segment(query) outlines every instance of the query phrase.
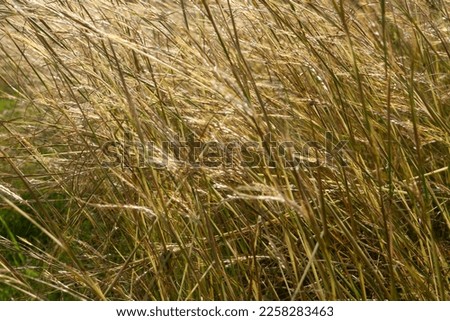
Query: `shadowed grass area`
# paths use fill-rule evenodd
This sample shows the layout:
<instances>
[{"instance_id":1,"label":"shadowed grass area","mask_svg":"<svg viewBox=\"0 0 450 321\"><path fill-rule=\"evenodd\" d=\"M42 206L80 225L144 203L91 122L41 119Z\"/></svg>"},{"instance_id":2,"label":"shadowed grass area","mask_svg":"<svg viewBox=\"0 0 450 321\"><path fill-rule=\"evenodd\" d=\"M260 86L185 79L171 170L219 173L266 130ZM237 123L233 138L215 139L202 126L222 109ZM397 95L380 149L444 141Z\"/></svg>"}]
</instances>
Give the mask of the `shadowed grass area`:
<instances>
[{"instance_id":1,"label":"shadowed grass area","mask_svg":"<svg viewBox=\"0 0 450 321\"><path fill-rule=\"evenodd\" d=\"M10 109L14 107L15 106L15 102L13 100L7 99L0 99L0 111L2 111L6 109Z\"/></svg>"},{"instance_id":2,"label":"shadowed grass area","mask_svg":"<svg viewBox=\"0 0 450 321\"><path fill-rule=\"evenodd\" d=\"M0 5L0 75L14 97L0 100L0 109L14 109L14 117L1 116L0 127L0 299L153 300L449 300L450 216L450 48L449 1L283 1L185 0L163 1L4 1Z\"/></svg>"}]
</instances>

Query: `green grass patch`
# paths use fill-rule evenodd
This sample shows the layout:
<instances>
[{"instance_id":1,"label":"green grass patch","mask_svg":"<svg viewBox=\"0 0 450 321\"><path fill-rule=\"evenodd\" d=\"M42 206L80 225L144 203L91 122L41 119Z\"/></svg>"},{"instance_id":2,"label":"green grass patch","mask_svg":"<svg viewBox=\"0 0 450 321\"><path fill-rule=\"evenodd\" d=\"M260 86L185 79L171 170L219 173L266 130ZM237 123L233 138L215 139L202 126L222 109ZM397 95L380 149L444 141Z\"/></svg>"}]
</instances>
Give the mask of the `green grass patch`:
<instances>
[{"instance_id":1,"label":"green grass patch","mask_svg":"<svg viewBox=\"0 0 450 321\"><path fill-rule=\"evenodd\" d=\"M14 108L16 105L16 101L11 99L4 99L0 98L0 111L7 110Z\"/></svg>"}]
</instances>

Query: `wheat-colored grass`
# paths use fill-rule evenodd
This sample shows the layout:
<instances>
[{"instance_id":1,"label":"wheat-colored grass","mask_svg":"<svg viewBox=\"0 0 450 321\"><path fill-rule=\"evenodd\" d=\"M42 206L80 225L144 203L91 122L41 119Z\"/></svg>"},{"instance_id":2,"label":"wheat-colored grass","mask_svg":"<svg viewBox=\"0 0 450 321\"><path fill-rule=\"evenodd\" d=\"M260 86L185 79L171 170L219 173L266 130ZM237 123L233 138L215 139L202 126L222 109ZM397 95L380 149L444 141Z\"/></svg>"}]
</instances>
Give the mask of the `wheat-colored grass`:
<instances>
[{"instance_id":1,"label":"wheat-colored grass","mask_svg":"<svg viewBox=\"0 0 450 321\"><path fill-rule=\"evenodd\" d=\"M449 1L347 1L327 0L293 1L275 0L253 1L218 0L128 1L87 0L81 1L5 0L0 3L0 83L4 96L16 105L0 113L0 299L159 300L449 300L450 216L449 160L450 144L450 42ZM181 146L179 155L166 146ZM203 149L192 153L195 143Z\"/></svg>"}]
</instances>

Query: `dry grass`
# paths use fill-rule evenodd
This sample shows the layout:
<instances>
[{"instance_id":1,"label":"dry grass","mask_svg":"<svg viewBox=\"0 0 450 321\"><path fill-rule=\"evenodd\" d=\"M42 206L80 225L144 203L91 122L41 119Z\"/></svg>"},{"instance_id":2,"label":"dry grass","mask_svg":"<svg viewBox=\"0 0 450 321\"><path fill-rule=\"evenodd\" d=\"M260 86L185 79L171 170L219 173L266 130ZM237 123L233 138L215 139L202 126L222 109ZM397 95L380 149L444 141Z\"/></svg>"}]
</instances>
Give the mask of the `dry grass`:
<instances>
[{"instance_id":1,"label":"dry grass","mask_svg":"<svg viewBox=\"0 0 450 321\"><path fill-rule=\"evenodd\" d=\"M3 112L0 133L0 285L2 299L189 300L364 300L368 299L449 300L450 219L449 155L450 147L450 42L449 1L342 1L332 0L291 1L277 0L251 1L219 0L129 1L85 0L81 1L3 0L0 6L0 78L9 98L18 100L14 110ZM182 148L179 154L167 149L168 144Z\"/></svg>"}]
</instances>

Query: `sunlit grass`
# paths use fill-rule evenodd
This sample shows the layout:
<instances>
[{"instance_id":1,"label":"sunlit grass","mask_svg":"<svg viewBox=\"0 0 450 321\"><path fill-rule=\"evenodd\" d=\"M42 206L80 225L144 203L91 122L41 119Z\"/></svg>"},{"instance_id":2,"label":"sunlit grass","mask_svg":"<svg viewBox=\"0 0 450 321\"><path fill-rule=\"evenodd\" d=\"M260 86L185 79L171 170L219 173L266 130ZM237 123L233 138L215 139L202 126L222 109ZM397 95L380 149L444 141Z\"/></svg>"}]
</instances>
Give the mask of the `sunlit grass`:
<instances>
[{"instance_id":1,"label":"sunlit grass","mask_svg":"<svg viewBox=\"0 0 450 321\"><path fill-rule=\"evenodd\" d=\"M0 106L15 112L0 119L0 216L0 299L153 300L449 300L450 214L450 52L449 5L447 1L325 1L117 1L97 0L75 1L5 1L0 4L0 79L8 91Z\"/></svg>"}]
</instances>

